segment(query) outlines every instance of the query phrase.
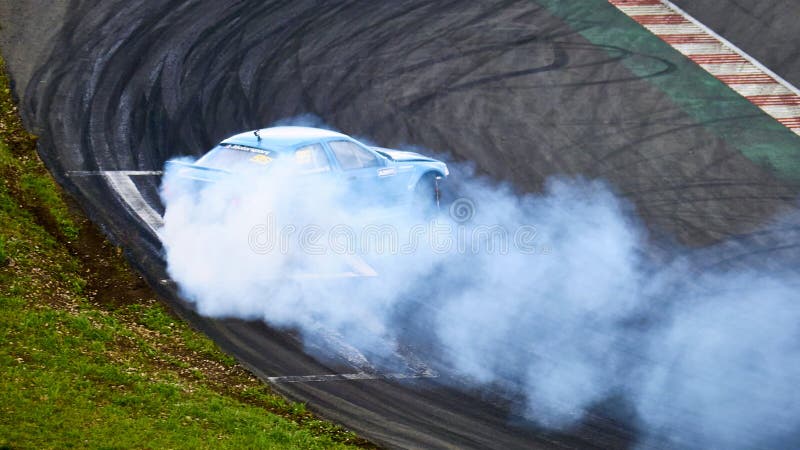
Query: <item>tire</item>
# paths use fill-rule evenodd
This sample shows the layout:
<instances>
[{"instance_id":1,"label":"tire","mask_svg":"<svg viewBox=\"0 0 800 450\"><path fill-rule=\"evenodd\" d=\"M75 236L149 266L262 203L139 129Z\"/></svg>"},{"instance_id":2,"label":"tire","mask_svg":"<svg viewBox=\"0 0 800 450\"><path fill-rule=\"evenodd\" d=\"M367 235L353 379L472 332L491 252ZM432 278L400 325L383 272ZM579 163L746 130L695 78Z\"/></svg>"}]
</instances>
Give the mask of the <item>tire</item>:
<instances>
[{"instance_id":1,"label":"tire","mask_svg":"<svg viewBox=\"0 0 800 450\"><path fill-rule=\"evenodd\" d=\"M418 181L414 189L413 209L426 216L432 216L439 212L441 200L440 177L434 173L427 173Z\"/></svg>"}]
</instances>

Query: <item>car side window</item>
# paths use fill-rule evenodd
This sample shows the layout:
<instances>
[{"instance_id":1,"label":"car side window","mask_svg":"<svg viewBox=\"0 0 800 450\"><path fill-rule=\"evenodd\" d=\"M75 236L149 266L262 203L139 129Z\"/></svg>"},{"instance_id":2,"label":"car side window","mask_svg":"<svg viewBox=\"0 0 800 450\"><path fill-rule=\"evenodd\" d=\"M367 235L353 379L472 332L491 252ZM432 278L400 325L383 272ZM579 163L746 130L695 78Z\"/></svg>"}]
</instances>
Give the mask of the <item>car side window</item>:
<instances>
[{"instance_id":1,"label":"car side window","mask_svg":"<svg viewBox=\"0 0 800 450\"><path fill-rule=\"evenodd\" d=\"M331 141L329 144L342 170L351 170L378 166L380 164L377 156L354 143L347 141Z\"/></svg>"},{"instance_id":2,"label":"car side window","mask_svg":"<svg viewBox=\"0 0 800 450\"><path fill-rule=\"evenodd\" d=\"M324 150L320 144L313 144L295 150L294 155L294 161L297 169L303 173L316 173L330 171L330 164Z\"/></svg>"}]
</instances>

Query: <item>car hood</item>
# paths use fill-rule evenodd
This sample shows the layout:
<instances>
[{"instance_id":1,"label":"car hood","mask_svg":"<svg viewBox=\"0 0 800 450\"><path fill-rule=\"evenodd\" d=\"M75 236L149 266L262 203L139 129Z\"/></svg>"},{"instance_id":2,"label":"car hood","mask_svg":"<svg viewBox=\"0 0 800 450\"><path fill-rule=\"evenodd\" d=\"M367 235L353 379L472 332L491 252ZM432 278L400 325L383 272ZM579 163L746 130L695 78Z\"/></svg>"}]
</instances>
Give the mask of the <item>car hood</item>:
<instances>
[{"instance_id":1,"label":"car hood","mask_svg":"<svg viewBox=\"0 0 800 450\"><path fill-rule=\"evenodd\" d=\"M433 162L438 161L415 152L394 150L377 147L373 147L374 150L386 156L392 160L397 161L401 161L405 162L412 161L420 161Z\"/></svg>"}]
</instances>

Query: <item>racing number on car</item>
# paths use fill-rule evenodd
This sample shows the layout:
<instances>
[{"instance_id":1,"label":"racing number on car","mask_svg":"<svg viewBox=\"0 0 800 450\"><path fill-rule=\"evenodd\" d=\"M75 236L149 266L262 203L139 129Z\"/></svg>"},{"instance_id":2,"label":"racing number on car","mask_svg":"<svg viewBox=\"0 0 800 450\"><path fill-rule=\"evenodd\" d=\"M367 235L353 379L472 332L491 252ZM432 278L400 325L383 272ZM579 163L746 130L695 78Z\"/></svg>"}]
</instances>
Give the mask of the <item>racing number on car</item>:
<instances>
[{"instance_id":1,"label":"racing number on car","mask_svg":"<svg viewBox=\"0 0 800 450\"><path fill-rule=\"evenodd\" d=\"M250 161L257 164L266 165L273 161L274 160L270 157L266 155L262 154L257 154L250 158Z\"/></svg>"}]
</instances>

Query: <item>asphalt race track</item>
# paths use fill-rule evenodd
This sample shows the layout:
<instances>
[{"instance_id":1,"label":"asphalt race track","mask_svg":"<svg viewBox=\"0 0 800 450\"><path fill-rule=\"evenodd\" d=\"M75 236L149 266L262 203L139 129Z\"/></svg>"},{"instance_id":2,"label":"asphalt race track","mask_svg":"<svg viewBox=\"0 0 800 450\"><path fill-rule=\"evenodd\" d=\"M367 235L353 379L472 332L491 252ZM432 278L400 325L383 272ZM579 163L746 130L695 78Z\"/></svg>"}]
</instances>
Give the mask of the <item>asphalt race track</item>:
<instances>
[{"instance_id":1,"label":"asphalt race track","mask_svg":"<svg viewBox=\"0 0 800 450\"><path fill-rule=\"evenodd\" d=\"M515 0L491 2L439 1L354 2L177 0L77 0L55 7L44 1L1 0L0 44L12 72L27 124L40 136L40 154L59 182L77 197L92 219L126 249L128 257L176 311L262 378L352 373L354 369L346 360L308 356L294 333L271 329L261 323L198 317L167 282L159 241L99 172L134 171L120 182L131 181L151 210L161 209L155 193L164 161L176 155L200 155L225 136L303 114L313 114L339 130L390 147L412 146L449 153L456 160L473 161L480 172L511 183L519 192L536 192L550 174L605 178L632 203L653 234L653 245L666 251L675 243L691 247L710 264L797 265L799 227L790 221L770 221L773 216L794 214L798 187L741 154L731 143L676 105L671 97L628 67L631 62L651 68L650 77L683 77L678 55L645 54L622 46L599 46L579 34L574 21L562 20L541 2ZM334 377L319 382L274 382L275 388L382 445L394 447L525 448L630 448L637 443L637 428L622 414L601 408L573 430L550 432L509 414L508 400L491 392L474 392L436 378L350 380ZM799 17L800 3L739 1L734 20L721 25L726 36L759 58L758 27L769 29L769 21L753 18L755 2ZM800 79L793 39L773 40L765 63L790 81ZM683 2L693 15L722 21L709 1ZM754 117L711 118L746 130ZM31 32L28 22L48 32ZM587 17L584 27L599 26ZM718 98L697 98L710 104Z\"/></svg>"},{"instance_id":2,"label":"asphalt race track","mask_svg":"<svg viewBox=\"0 0 800 450\"><path fill-rule=\"evenodd\" d=\"M797 6L794 2L775 0L760 1L756 0L676 0L674 3L719 33L796 86L800 83L800 50L794 43L800 31L800 23L796 20Z\"/></svg>"}]
</instances>

